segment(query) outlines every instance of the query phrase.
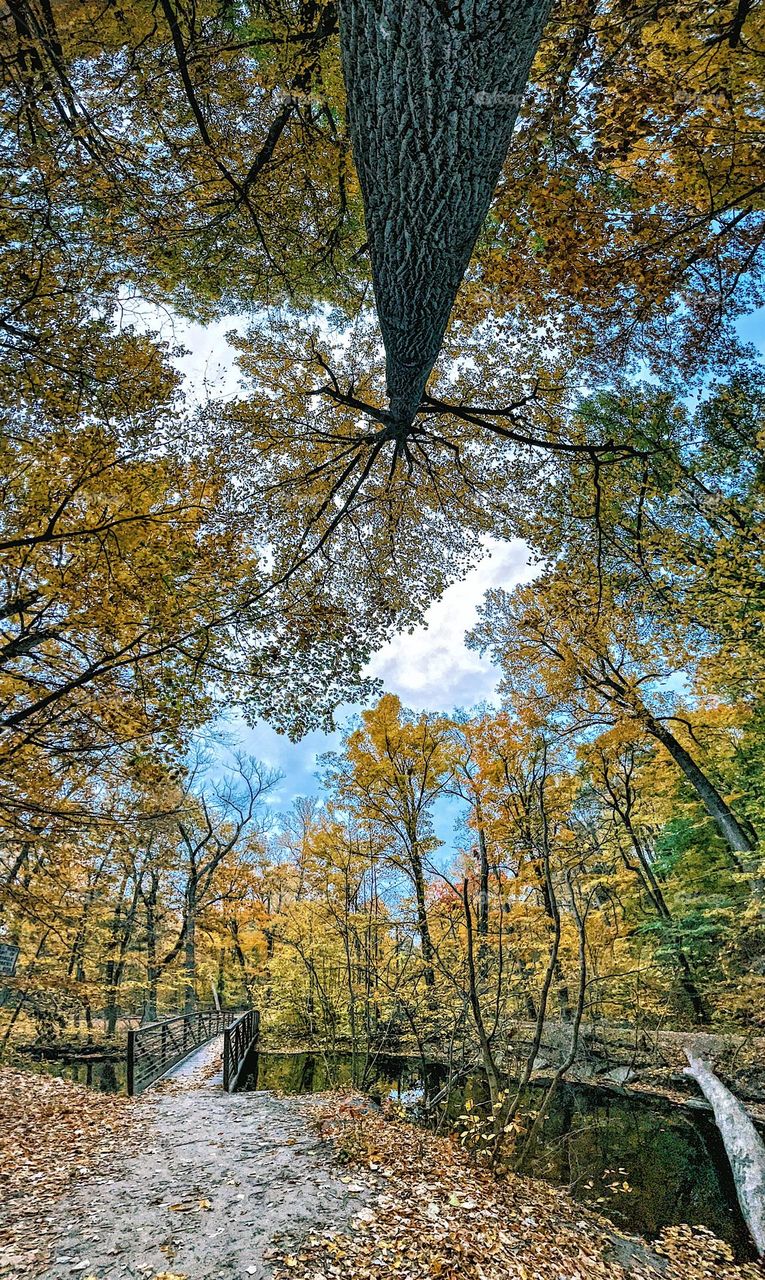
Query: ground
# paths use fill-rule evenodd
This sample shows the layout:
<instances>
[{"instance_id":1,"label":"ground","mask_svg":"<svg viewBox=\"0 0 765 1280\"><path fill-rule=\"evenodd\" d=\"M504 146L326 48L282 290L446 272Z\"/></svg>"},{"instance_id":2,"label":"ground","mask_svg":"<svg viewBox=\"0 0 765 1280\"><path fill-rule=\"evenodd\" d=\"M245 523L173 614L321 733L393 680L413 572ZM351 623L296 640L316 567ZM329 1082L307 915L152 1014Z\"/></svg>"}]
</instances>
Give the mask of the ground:
<instances>
[{"instance_id":1,"label":"ground","mask_svg":"<svg viewBox=\"0 0 765 1280\"><path fill-rule=\"evenodd\" d=\"M279 1098L267 1093L224 1095L220 1086L219 1048L214 1043L179 1070L174 1078L134 1101L101 1095L62 1081L0 1067L4 1120L0 1133L0 1270L8 1280L241 1280L480 1280L618 1280L662 1277L666 1280L752 1280L763 1271L731 1263L727 1248L706 1234L677 1228L653 1246L623 1235L561 1191L535 1180L512 1177L500 1180L474 1164L456 1143L375 1111L360 1097Z\"/></svg>"},{"instance_id":2,"label":"ground","mask_svg":"<svg viewBox=\"0 0 765 1280\"><path fill-rule=\"evenodd\" d=\"M6 1244L4 1276L43 1276L48 1280L92 1276L107 1280L163 1275L194 1277L261 1277L269 1273L269 1250L275 1257L279 1244L288 1249L318 1222L334 1228L348 1220L362 1199L320 1138L300 1099L281 1099L262 1093L227 1095L220 1086L219 1045L214 1042L176 1073L175 1077L136 1101L89 1094L84 1088L19 1072L3 1072L3 1096L21 1079L26 1102L31 1104L30 1081L38 1088L47 1131L42 1142L42 1168L35 1167L33 1136L25 1131L34 1167L21 1169L13 1205L2 1195L3 1209L22 1229L0 1243ZM94 1122L89 1104L94 1100L108 1111L113 1123L106 1133L93 1132L94 1147L84 1155L81 1144L72 1152L72 1135ZM68 1166L67 1188L57 1176L49 1196L48 1186L58 1138L58 1171ZM17 1149L10 1124L11 1149L2 1152L6 1175L12 1168ZM73 1096L85 1109L84 1116L65 1105Z\"/></svg>"},{"instance_id":3,"label":"ground","mask_svg":"<svg viewBox=\"0 0 765 1280\"><path fill-rule=\"evenodd\" d=\"M670 1228L653 1244L622 1234L601 1216L573 1201L566 1191L534 1179L512 1175L499 1178L470 1159L454 1139L437 1137L412 1124L390 1120L361 1108L319 1118L321 1131L348 1160L350 1171L373 1180L374 1193L357 1214L351 1229L307 1238L298 1254L276 1269L276 1280L431 1280L674 1280L761 1280L765 1272L756 1264L735 1265L728 1247L702 1228Z\"/></svg>"}]
</instances>

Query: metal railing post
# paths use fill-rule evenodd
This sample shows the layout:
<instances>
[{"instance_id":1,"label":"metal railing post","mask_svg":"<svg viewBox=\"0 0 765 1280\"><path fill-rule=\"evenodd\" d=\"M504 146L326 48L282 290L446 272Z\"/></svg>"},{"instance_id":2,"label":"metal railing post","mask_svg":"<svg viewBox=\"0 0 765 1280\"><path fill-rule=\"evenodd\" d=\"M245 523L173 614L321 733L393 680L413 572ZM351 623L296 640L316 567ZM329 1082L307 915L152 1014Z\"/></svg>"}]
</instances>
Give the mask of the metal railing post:
<instances>
[{"instance_id":1,"label":"metal railing post","mask_svg":"<svg viewBox=\"0 0 765 1280\"><path fill-rule=\"evenodd\" d=\"M127 1091L129 1096L134 1096L135 1090L135 1030L129 1028L127 1040Z\"/></svg>"},{"instance_id":2,"label":"metal railing post","mask_svg":"<svg viewBox=\"0 0 765 1280\"><path fill-rule=\"evenodd\" d=\"M248 1053L255 1043L259 1030L259 1010L250 1009L229 1024L224 1031L223 1086L228 1093L235 1088Z\"/></svg>"}]
</instances>

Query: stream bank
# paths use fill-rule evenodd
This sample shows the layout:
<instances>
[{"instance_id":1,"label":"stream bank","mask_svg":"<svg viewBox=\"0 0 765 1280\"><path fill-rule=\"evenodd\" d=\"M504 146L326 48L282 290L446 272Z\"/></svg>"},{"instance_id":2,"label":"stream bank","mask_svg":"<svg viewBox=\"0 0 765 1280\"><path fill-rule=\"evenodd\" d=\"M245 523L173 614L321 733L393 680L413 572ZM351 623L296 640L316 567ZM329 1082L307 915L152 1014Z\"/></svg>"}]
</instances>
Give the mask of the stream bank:
<instances>
[{"instance_id":1,"label":"stream bank","mask_svg":"<svg viewBox=\"0 0 765 1280\"><path fill-rule=\"evenodd\" d=\"M680 1226L666 1229L653 1244L621 1232L590 1209L574 1203L566 1192L539 1181L512 1175L499 1178L470 1159L454 1140L440 1137L401 1120L370 1113L362 1098L327 1110L324 1101L317 1104L316 1121L324 1137L348 1163L350 1174L371 1187L371 1197L355 1217L350 1231L311 1233L296 1253L280 1257L274 1280L473 1280L710 1280L763 1280L759 1263L733 1261L730 1248L702 1228Z\"/></svg>"},{"instance_id":2,"label":"stream bank","mask_svg":"<svg viewBox=\"0 0 765 1280\"><path fill-rule=\"evenodd\" d=\"M577 1063L577 1073L559 1087L523 1171L569 1191L577 1201L603 1213L623 1229L654 1240L664 1229L689 1222L703 1226L731 1245L737 1257L748 1257L751 1245L739 1207L725 1151L707 1104L698 1097L688 1077L681 1077L684 1093L638 1080L628 1083L616 1069L588 1079L584 1063ZM392 1101L398 1113L438 1132L460 1132L467 1108L475 1115L485 1114L488 1102L487 1079L476 1067L450 1083L447 1065L436 1058L423 1064L418 1056L291 1051L286 1053L264 1051L252 1057L242 1081L242 1090L274 1091L289 1096L317 1094L340 1087L362 1090L381 1106ZM105 1092L124 1090L125 1076L123 1063L44 1059L35 1063L36 1070L59 1074ZM522 1099L521 1118L529 1126L550 1081L555 1044L546 1045L547 1065L533 1078ZM611 1059L590 1057L590 1067L612 1063Z\"/></svg>"},{"instance_id":3,"label":"stream bank","mask_svg":"<svg viewBox=\"0 0 765 1280\"><path fill-rule=\"evenodd\" d=\"M653 1245L619 1229L561 1189L528 1177L497 1177L468 1157L455 1139L439 1136L401 1120L390 1107L386 1116L367 1098L356 1093L280 1097L260 1089L228 1096L220 1088L219 1046L211 1045L176 1069L174 1077L136 1100L104 1096L61 1080L0 1068L7 1124L0 1138L0 1168L7 1187L0 1199L0 1243L6 1246L2 1264L8 1280L356 1280L622 1280L703 1280L713 1271L717 1280L761 1280L762 1272L746 1262L734 1264L730 1247L703 1230L676 1227L663 1231Z\"/></svg>"},{"instance_id":4,"label":"stream bank","mask_svg":"<svg viewBox=\"0 0 765 1280\"><path fill-rule=\"evenodd\" d=\"M612 1086L605 1088L568 1081L559 1086L523 1171L567 1190L577 1202L603 1213L621 1228L654 1239L665 1229L690 1222L702 1226L730 1244L738 1257L751 1255L751 1241L741 1215L724 1147L710 1111L678 1106L674 1101ZM243 1090L274 1090L287 1095L317 1094L336 1088L361 1089L381 1107L433 1131L460 1136L466 1116L489 1115L489 1093L485 1075L477 1069L448 1087L448 1070L442 1062L421 1063L419 1058L377 1055L369 1061L359 1054L253 1052L240 1082ZM529 1126L547 1090L545 1080L534 1082L523 1091L520 1117ZM509 1145L505 1168L511 1165L512 1149Z\"/></svg>"}]
</instances>

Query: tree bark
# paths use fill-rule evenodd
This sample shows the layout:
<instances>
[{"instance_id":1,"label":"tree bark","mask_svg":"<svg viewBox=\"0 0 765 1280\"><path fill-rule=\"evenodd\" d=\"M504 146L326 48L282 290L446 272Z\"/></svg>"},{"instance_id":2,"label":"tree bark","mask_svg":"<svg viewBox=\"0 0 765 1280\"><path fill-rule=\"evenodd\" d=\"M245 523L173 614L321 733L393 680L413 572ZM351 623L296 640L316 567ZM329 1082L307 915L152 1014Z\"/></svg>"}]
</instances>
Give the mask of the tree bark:
<instances>
[{"instance_id":1,"label":"tree bark","mask_svg":"<svg viewBox=\"0 0 765 1280\"><path fill-rule=\"evenodd\" d=\"M479 959L483 962L486 956L489 930L489 884L490 872L487 843L481 815L480 804L476 804L476 816L478 839L479 861L479 894L477 920L477 932L481 941L479 945Z\"/></svg>"},{"instance_id":2,"label":"tree bark","mask_svg":"<svg viewBox=\"0 0 765 1280\"><path fill-rule=\"evenodd\" d=\"M240 970L242 985L248 1001L251 997L250 982L247 969L247 965L241 942L237 919L233 918L227 923L233 943L234 955ZM269 931L263 931L266 935L267 953L267 961L271 958L273 950L273 932L270 933L271 943L269 948Z\"/></svg>"},{"instance_id":3,"label":"tree bark","mask_svg":"<svg viewBox=\"0 0 765 1280\"><path fill-rule=\"evenodd\" d=\"M502 1074L494 1057L490 1035L486 1029L481 1008L476 972L472 917L469 893L469 883L466 879L463 883L463 903L466 927L468 974L468 991L470 1007L481 1047L482 1063L488 1079L493 1110L497 1108L502 1081Z\"/></svg>"},{"instance_id":4,"label":"tree bark","mask_svg":"<svg viewBox=\"0 0 765 1280\"><path fill-rule=\"evenodd\" d=\"M413 844L410 851L410 858L415 889L417 907L418 927L421 942L424 978L426 987L432 990L435 986L434 953L427 914L425 891L425 883L421 855L418 848Z\"/></svg>"},{"instance_id":5,"label":"tree bark","mask_svg":"<svg viewBox=\"0 0 765 1280\"><path fill-rule=\"evenodd\" d=\"M663 745L691 784L708 813L713 819L734 857L735 864L742 870L741 863L736 855L740 853L747 854L753 852L753 844L749 836L713 784L693 758L666 726L649 715L645 719L646 730Z\"/></svg>"},{"instance_id":6,"label":"tree bark","mask_svg":"<svg viewBox=\"0 0 765 1280\"><path fill-rule=\"evenodd\" d=\"M507 152L518 109L550 5L550 0L339 0L342 63L347 95L349 128L362 191L376 305L386 353L386 376L393 432L402 436L410 427L441 346L452 306L486 215Z\"/></svg>"},{"instance_id":7,"label":"tree bark","mask_svg":"<svg viewBox=\"0 0 765 1280\"><path fill-rule=\"evenodd\" d=\"M21 875L28 863L32 852L32 845L28 842L23 842L17 856L9 867L2 880L2 887L3 893L0 897L0 917L4 916L10 891L14 888L16 881Z\"/></svg>"},{"instance_id":8,"label":"tree bark","mask_svg":"<svg viewBox=\"0 0 765 1280\"><path fill-rule=\"evenodd\" d=\"M137 872L128 911L123 911L125 894L129 877L125 878L120 889L114 914L112 919L107 947L106 981L107 993L104 1016L106 1033L110 1036L116 1035L119 1012L119 994L126 967L127 954L134 930L141 886L141 873Z\"/></svg>"},{"instance_id":9,"label":"tree bark","mask_svg":"<svg viewBox=\"0 0 765 1280\"><path fill-rule=\"evenodd\" d=\"M628 799L621 803L612 787L606 782L613 812L625 829L637 860L634 865L622 851L622 858L627 869L636 874L657 914L667 925L671 933L673 953L679 969L679 985L692 1010L696 1022L704 1024L709 1022L709 1015L696 983L691 963L677 934L675 921L640 837L633 824Z\"/></svg>"},{"instance_id":10,"label":"tree bark","mask_svg":"<svg viewBox=\"0 0 765 1280\"><path fill-rule=\"evenodd\" d=\"M549 860L547 856L532 855L531 862L539 882L539 889L550 935L555 940L555 950L554 973L557 991L559 1011L562 1021L570 1022L573 1017L569 990L559 958L559 947L560 921L559 910L552 886L552 881L549 872Z\"/></svg>"},{"instance_id":11,"label":"tree bark","mask_svg":"<svg viewBox=\"0 0 765 1280\"><path fill-rule=\"evenodd\" d=\"M184 943L184 1013L189 1014L194 1012L196 1008L196 927L197 903L196 882L192 877L187 888L186 901L186 927Z\"/></svg>"},{"instance_id":12,"label":"tree bark","mask_svg":"<svg viewBox=\"0 0 765 1280\"><path fill-rule=\"evenodd\" d=\"M765 1145L742 1105L705 1063L686 1050L689 1065L685 1073L693 1077L712 1108L730 1163L742 1213L760 1256L765 1255Z\"/></svg>"},{"instance_id":13,"label":"tree bark","mask_svg":"<svg viewBox=\"0 0 765 1280\"><path fill-rule=\"evenodd\" d=\"M147 996L145 1010L145 1021L152 1022L157 1020L159 971L157 953L157 919L156 914L159 885L159 877L153 869L150 873L150 888L148 893L144 895L144 900L146 919L146 957L147 979Z\"/></svg>"}]
</instances>

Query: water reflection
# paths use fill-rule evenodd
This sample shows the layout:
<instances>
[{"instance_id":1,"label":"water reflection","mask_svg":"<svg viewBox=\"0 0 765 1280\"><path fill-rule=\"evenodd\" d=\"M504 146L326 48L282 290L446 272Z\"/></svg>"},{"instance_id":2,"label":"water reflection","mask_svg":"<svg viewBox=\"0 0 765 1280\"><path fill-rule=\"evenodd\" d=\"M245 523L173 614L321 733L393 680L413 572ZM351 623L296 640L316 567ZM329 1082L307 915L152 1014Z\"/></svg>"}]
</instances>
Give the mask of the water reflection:
<instances>
[{"instance_id":1,"label":"water reflection","mask_svg":"<svg viewBox=\"0 0 765 1280\"><path fill-rule=\"evenodd\" d=\"M563 1085L543 1121L525 1171L570 1188L574 1196L596 1207L625 1228L651 1238L666 1226L683 1222L705 1226L731 1243L741 1256L752 1256L749 1239L739 1211L728 1163L715 1125L705 1114L691 1114L667 1104L630 1097L615 1097L589 1086ZM252 1053L244 1068L239 1089L274 1089L287 1093L315 1092L341 1085L355 1084L379 1101L390 1097L415 1119L446 1129L457 1129L468 1099L476 1109L487 1108L488 1082L480 1071L446 1090L447 1070L441 1063L429 1063L424 1071L419 1060L388 1056ZM538 1086L525 1090L522 1112L528 1117L539 1107L544 1091Z\"/></svg>"},{"instance_id":2,"label":"water reflection","mask_svg":"<svg viewBox=\"0 0 765 1280\"><path fill-rule=\"evenodd\" d=\"M35 1060L35 1070L45 1074L55 1075L87 1086L97 1091L107 1093L117 1093L126 1091L126 1064L124 1060L70 1060L55 1058L40 1058Z\"/></svg>"}]
</instances>

